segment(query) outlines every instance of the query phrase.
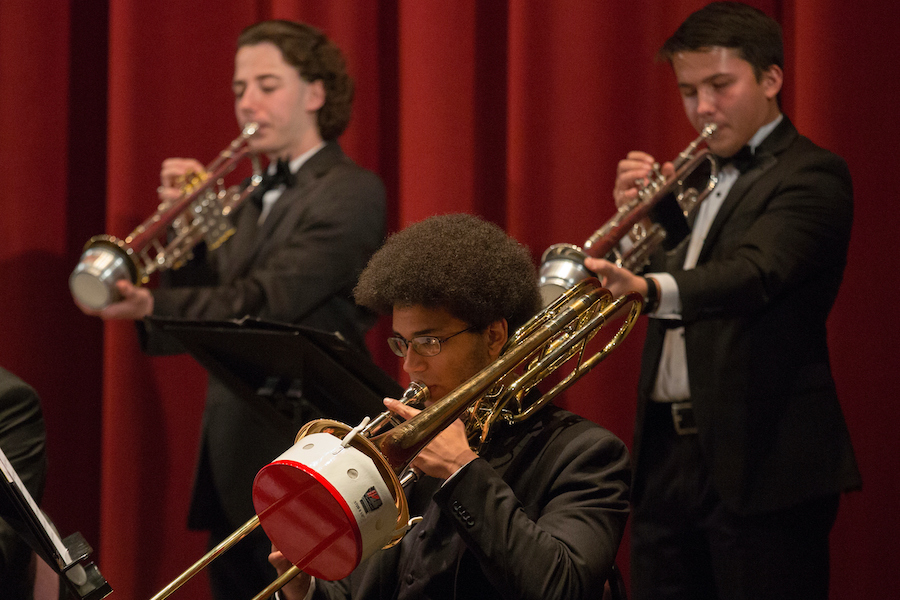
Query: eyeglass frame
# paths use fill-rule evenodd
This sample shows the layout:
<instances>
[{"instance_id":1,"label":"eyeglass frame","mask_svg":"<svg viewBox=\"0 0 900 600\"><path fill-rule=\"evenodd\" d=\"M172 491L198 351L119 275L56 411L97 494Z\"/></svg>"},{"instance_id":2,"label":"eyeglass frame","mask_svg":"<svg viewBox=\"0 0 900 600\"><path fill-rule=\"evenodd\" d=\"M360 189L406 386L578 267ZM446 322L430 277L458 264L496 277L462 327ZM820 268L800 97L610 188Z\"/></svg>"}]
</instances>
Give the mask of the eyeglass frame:
<instances>
[{"instance_id":1,"label":"eyeglass frame","mask_svg":"<svg viewBox=\"0 0 900 600\"><path fill-rule=\"evenodd\" d=\"M477 328L474 324L467 328L442 338L435 336L417 336L408 341L400 335L387 338L387 343L394 354L404 358L408 355L410 348L420 356L426 358L436 356L441 353L443 343L456 336ZM432 339L437 342L437 351L433 354L423 354L417 348L424 344L430 344ZM400 347L405 347L406 351L401 354ZM426 343L420 340L428 340Z\"/></svg>"}]
</instances>

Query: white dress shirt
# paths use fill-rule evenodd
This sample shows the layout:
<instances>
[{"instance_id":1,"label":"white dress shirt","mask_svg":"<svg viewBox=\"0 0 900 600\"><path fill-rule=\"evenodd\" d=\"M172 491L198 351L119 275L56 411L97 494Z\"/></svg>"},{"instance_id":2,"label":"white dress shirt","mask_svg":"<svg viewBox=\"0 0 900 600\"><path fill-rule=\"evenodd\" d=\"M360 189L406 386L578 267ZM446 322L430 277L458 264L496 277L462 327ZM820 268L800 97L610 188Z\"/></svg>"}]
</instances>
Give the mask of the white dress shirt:
<instances>
[{"instance_id":1,"label":"white dress shirt","mask_svg":"<svg viewBox=\"0 0 900 600\"><path fill-rule=\"evenodd\" d=\"M666 330L657 377L651 396L653 400L664 402L675 402L689 399L690 395L684 335L684 326ZM688 246L683 269L689 270L695 267L710 228L724 200L740 175L736 167L730 164L720 169L718 182L713 191L701 204L688 241ZM658 282L660 295L659 304L650 316L654 318L680 320L682 308L678 286L673 276L668 273L649 273L645 276L652 277ZM776 119L760 128L748 143L753 153L757 147L775 128L783 118L780 114Z\"/></svg>"}]
</instances>

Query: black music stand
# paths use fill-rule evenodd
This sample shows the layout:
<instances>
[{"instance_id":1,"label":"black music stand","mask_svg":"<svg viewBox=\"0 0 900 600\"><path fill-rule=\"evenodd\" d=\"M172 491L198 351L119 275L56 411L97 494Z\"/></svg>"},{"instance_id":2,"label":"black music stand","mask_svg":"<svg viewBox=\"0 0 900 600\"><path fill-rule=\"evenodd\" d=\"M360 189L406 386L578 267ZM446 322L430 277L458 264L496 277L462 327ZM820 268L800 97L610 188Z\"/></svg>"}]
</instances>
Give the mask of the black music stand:
<instances>
[{"instance_id":1,"label":"black music stand","mask_svg":"<svg viewBox=\"0 0 900 600\"><path fill-rule=\"evenodd\" d=\"M69 590L82 600L100 600L113 592L112 588L100 573L95 564L86 560L93 550L80 533L73 534L64 539L60 538L55 527L46 515L39 508L1 448L0 451L0 485L9 503L20 517L16 519L11 515L4 515L7 522L52 569L59 574Z\"/></svg>"},{"instance_id":2,"label":"black music stand","mask_svg":"<svg viewBox=\"0 0 900 600\"><path fill-rule=\"evenodd\" d=\"M367 416L374 416L384 411L383 397L400 398L403 388L372 362L369 356L350 346L340 335L305 327L273 322L247 317L238 320L203 321L156 317L147 317L149 326L160 330L177 339L196 360L240 397L257 405L263 415L267 415L277 424L284 426L286 415L293 413L292 426L302 425L312 417L329 417L354 426Z\"/></svg>"}]
</instances>

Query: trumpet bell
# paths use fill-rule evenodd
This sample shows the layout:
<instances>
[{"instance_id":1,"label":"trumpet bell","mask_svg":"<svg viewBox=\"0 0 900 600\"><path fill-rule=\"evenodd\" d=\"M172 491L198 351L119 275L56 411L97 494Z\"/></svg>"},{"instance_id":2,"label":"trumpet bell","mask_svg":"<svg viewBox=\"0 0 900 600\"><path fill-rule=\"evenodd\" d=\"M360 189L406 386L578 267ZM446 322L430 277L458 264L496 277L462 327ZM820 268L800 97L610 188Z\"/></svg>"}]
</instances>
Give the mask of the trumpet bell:
<instances>
[{"instance_id":1,"label":"trumpet bell","mask_svg":"<svg viewBox=\"0 0 900 600\"><path fill-rule=\"evenodd\" d=\"M281 456L258 471L253 488L253 501L260 523L273 543L295 566L320 579L335 580L348 576L360 562L378 550L399 541L408 527L409 513L399 481L384 461L372 444L352 431L342 439L332 433L337 429L349 430L348 426L324 420L323 431L305 435Z\"/></svg>"},{"instance_id":2,"label":"trumpet bell","mask_svg":"<svg viewBox=\"0 0 900 600\"><path fill-rule=\"evenodd\" d=\"M568 290L574 287L578 283L595 275L584 266L584 261L587 256L578 246L563 243L553 245L546 250L542 256L539 274L539 283L542 302L542 306L546 307Z\"/></svg>"},{"instance_id":3,"label":"trumpet bell","mask_svg":"<svg viewBox=\"0 0 900 600\"><path fill-rule=\"evenodd\" d=\"M136 283L138 278L137 269L127 250L123 248L120 241L111 236L98 236L90 240L78 264L69 277L69 285L72 296L80 304L93 310L100 310L119 299L115 286L116 282L123 279Z\"/></svg>"}]
</instances>

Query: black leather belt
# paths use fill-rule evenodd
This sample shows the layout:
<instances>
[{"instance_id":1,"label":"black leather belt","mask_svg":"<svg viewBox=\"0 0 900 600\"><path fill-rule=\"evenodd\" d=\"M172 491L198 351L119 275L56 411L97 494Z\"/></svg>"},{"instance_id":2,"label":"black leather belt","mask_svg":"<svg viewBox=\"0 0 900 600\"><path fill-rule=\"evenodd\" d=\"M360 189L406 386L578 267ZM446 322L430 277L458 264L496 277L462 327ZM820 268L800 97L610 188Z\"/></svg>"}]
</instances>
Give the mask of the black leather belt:
<instances>
[{"instance_id":1,"label":"black leather belt","mask_svg":"<svg viewBox=\"0 0 900 600\"><path fill-rule=\"evenodd\" d=\"M679 328L684 326L684 322L680 319L655 319L660 323L664 329L674 329Z\"/></svg>"},{"instance_id":2,"label":"black leather belt","mask_svg":"<svg viewBox=\"0 0 900 600\"><path fill-rule=\"evenodd\" d=\"M684 401L680 402L671 402L671 409L672 420L675 431L679 435L689 435L698 433L692 402L690 401Z\"/></svg>"}]
</instances>

